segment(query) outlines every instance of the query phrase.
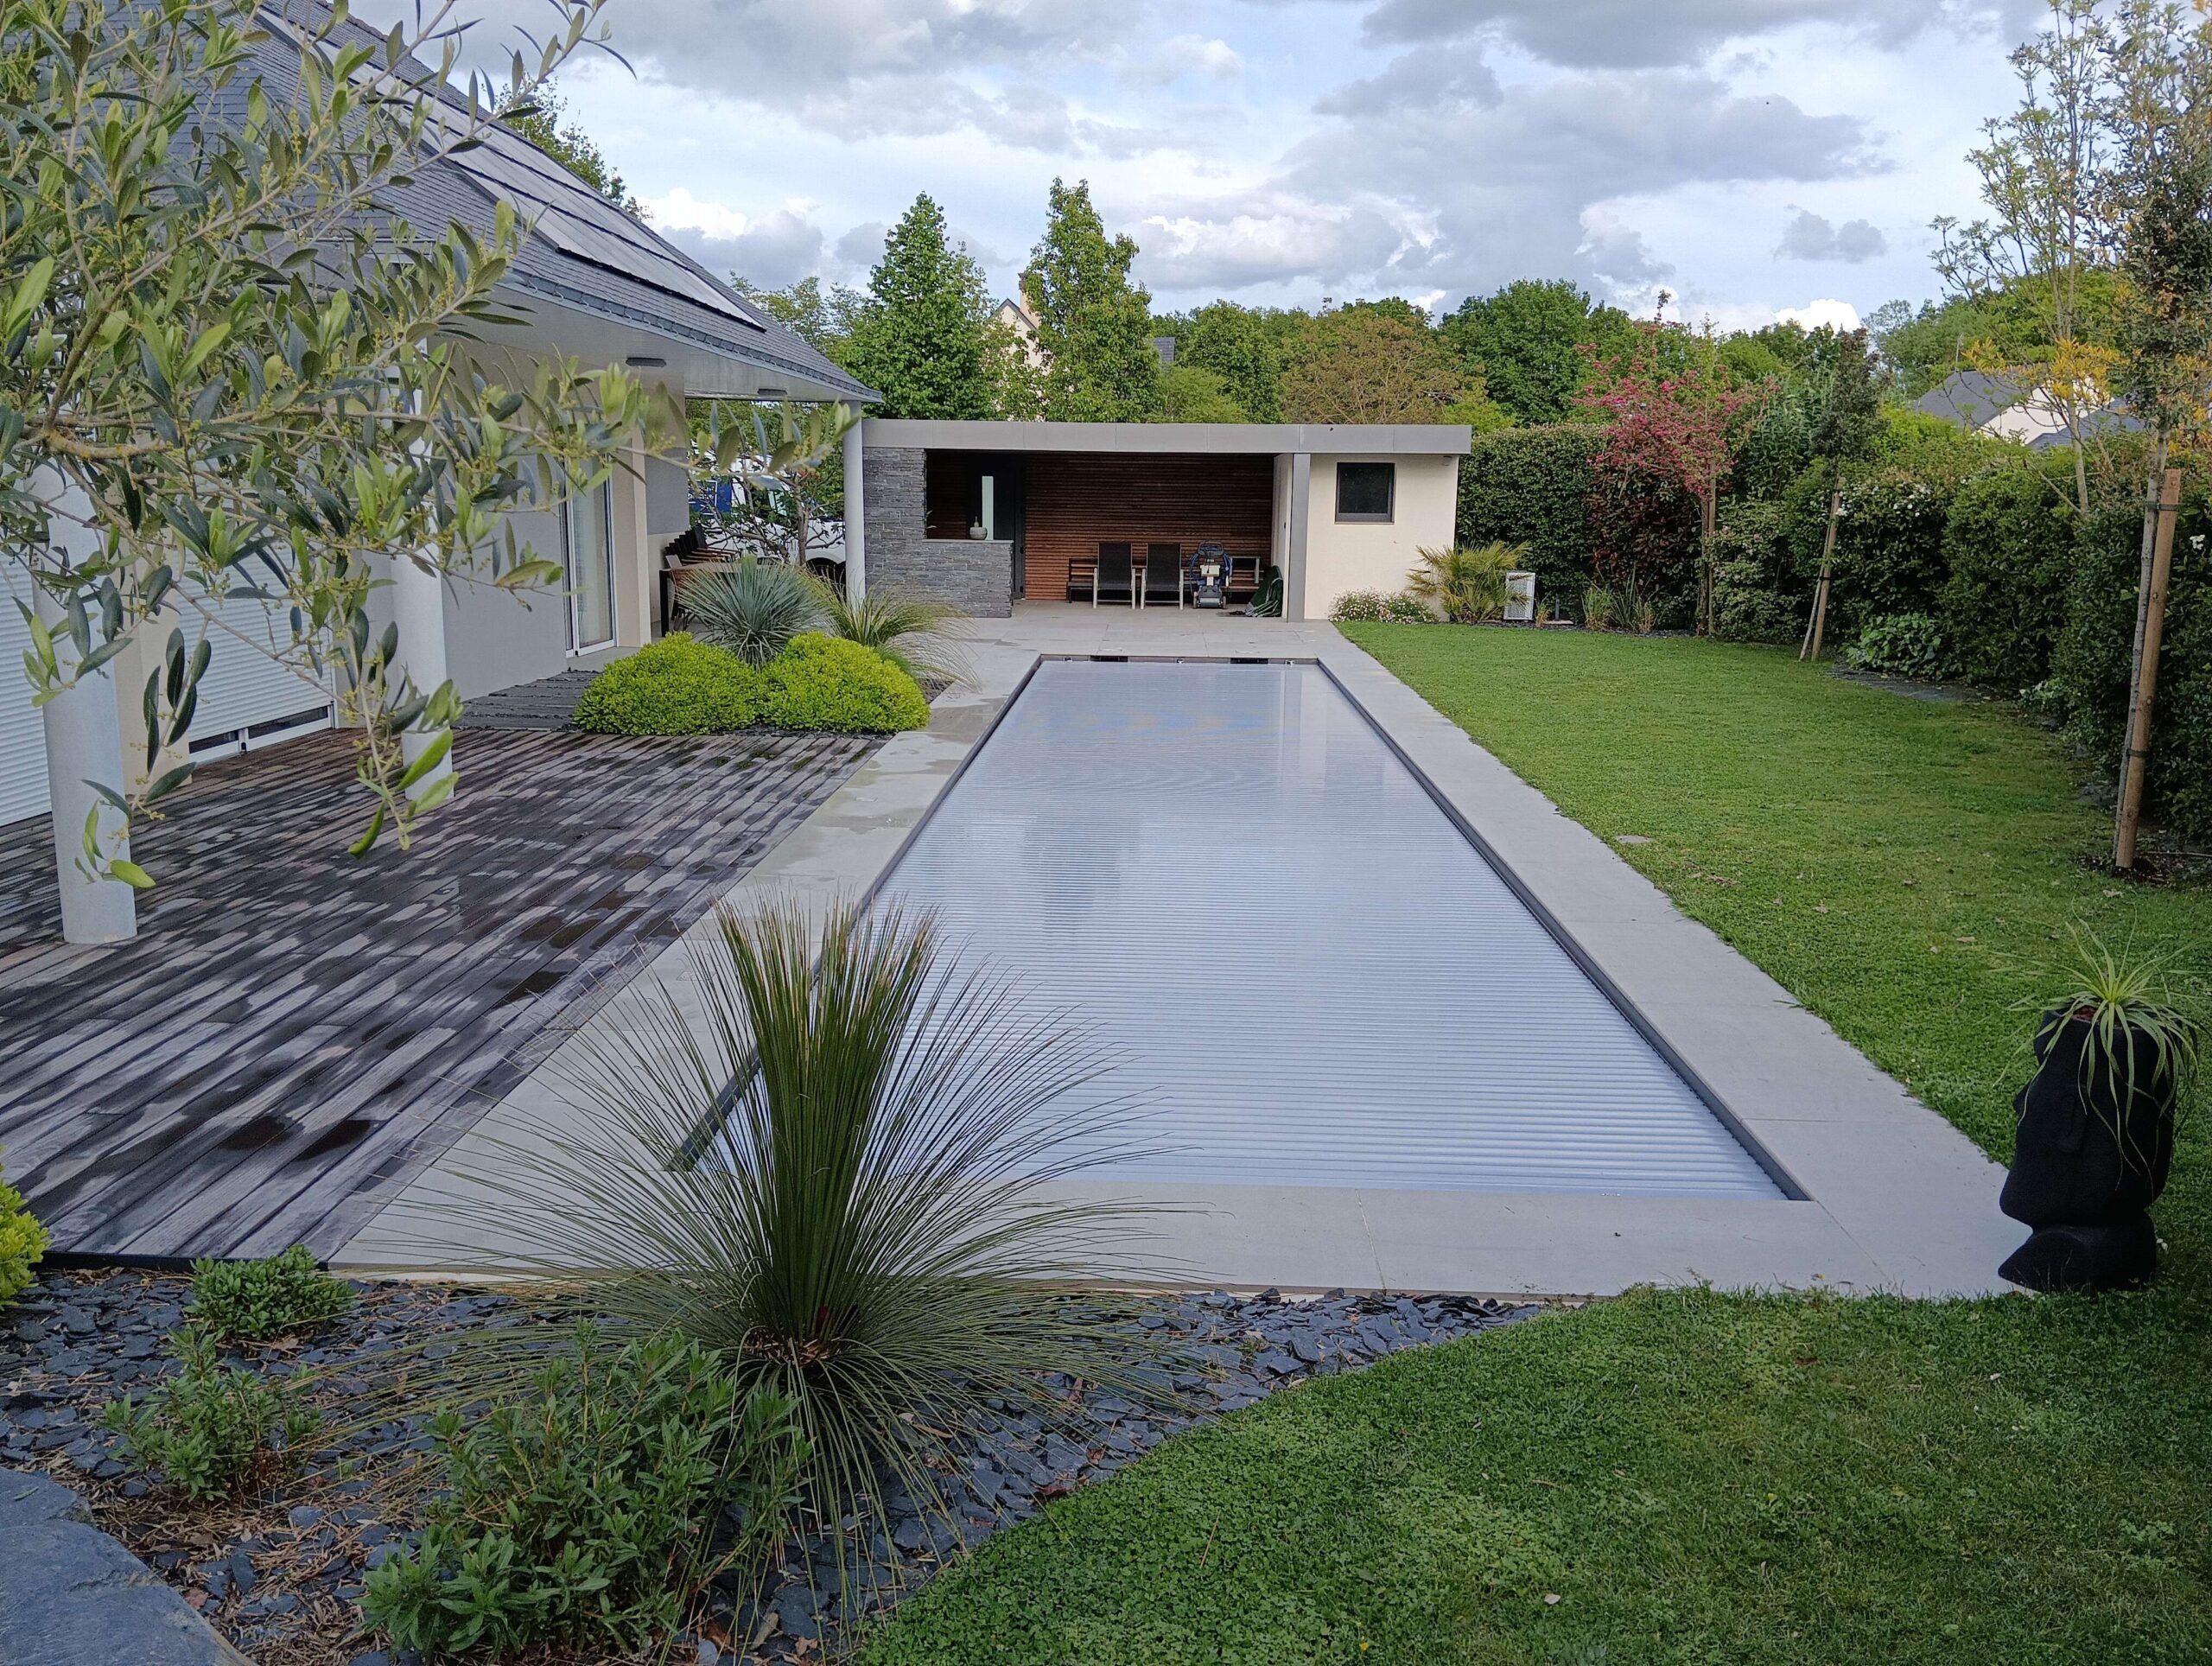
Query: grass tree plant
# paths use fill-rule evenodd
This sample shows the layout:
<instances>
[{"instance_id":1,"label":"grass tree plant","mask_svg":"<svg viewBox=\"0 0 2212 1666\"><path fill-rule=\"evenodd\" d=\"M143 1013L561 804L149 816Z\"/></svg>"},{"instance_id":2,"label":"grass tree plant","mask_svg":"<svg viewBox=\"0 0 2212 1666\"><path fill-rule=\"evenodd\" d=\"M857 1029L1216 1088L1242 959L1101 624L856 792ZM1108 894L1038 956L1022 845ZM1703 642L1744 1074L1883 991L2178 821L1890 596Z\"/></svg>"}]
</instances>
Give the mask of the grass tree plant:
<instances>
[{"instance_id":1,"label":"grass tree plant","mask_svg":"<svg viewBox=\"0 0 2212 1666\"><path fill-rule=\"evenodd\" d=\"M829 620L820 588L799 565L747 556L733 563L690 575L683 584L681 607L695 637L713 645L724 648L754 667L763 666L780 654L796 635L821 628Z\"/></svg>"},{"instance_id":2,"label":"grass tree plant","mask_svg":"<svg viewBox=\"0 0 2212 1666\"><path fill-rule=\"evenodd\" d=\"M1110 1079L1119 1059L1065 1013L1033 1009L1017 983L950 951L932 916L839 905L817 919L795 902L725 910L694 951L689 987L650 981L624 995L613 1024L587 1033L564 1077L567 1095L587 1118L499 1134L468 1180L470 1195L437 1210L486 1248L485 1271L537 1272L569 1283L575 1306L619 1333L682 1335L714 1351L742 1388L768 1388L791 1401L810 1453L804 1492L822 1520L878 1512L898 1489L928 1512L946 1511L940 1476L990 1401L1058 1407L1052 1380L1079 1377L1141 1392L1148 1345L1097 1290L1126 1284L1142 1269L1141 1206L1056 1192L1056 1185L1139 1148L1129 1135L1141 1104Z\"/></svg>"},{"instance_id":3,"label":"grass tree plant","mask_svg":"<svg viewBox=\"0 0 2212 1666\"><path fill-rule=\"evenodd\" d=\"M839 585L815 579L821 606L830 625L837 635L875 651L918 681L963 681L969 667L950 639L967 615L954 604L889 585L874 586L855 600Z\"/></svg>"}]
</instances>

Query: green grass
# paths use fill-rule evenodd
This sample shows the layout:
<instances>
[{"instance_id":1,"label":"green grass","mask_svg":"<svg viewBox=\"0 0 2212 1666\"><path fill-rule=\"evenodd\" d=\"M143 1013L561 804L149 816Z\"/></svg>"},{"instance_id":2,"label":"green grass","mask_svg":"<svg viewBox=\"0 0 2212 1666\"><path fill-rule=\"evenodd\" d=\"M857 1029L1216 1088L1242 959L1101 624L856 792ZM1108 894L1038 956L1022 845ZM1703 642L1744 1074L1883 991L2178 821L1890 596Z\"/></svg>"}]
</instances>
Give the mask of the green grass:
<instances>
[{"instance_id":1,"label":"green grass","mask_svg":"<svg viewBox=\"0 0 2212 1666\"><path fill-rule=\"evenodd\" d=\"M2212 1184L2202 1120L2187 1131L2160 1218L2170 1256L2159 1287L2132 1297L1924 1304L1647 1292L1305 1386L1179 1440L983 1548L897 1613L867 1656L872 1666L973 1663L1606 1662L2141 1662L2212 1660ZM2005 1154L2028 1016L2013 1010L2075 919L2139 949L2212 953L2212 890L2118 884L2090 866L2107 834L2052 740L1996 706L1931 706L1847 684L1770 652L1682 641L1408 626L1348 632L1576 818L1606 836L1643 835L1622 854L1996 1155Z\"/></svg>"}]
</instances>

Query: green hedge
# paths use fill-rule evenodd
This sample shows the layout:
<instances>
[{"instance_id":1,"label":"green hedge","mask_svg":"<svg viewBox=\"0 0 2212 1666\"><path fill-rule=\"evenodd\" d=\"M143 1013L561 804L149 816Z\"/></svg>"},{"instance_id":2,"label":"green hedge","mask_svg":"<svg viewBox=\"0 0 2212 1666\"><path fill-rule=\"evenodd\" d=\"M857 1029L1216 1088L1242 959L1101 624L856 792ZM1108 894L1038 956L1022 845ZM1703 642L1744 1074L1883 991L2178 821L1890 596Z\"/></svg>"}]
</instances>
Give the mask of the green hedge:
<instances>
[{"instance_id":1,"label":"green hedge","mask_svg":"<svg viewBox=\"0 0 2212 1666\"><path fill-rule=\"evenodd\" d=\"M2014 695L2042 683L2050 674L2053 652L2067 616L2078 530L2069 457L2043 453L2029 464L1992 470L1965 481L1953 499L1943 534L1948 575L1939 601L1954 674L1981 686Z\"/></svg>"},{"instance_id":2,"label":"green hedge","mask_svg":"<svg viewBox=\"0 0 2212 1666\"><path fill-rule=\"evenodd\" d=\"M1460 467L1458 506L1459 542L1474 547L1497 541L1527 546L1529 568L1537 575L1539 603L1555 603L1572 614L1591 578L1592 542L1588 508L1592 459L1605 441L1605 430L1586 423L1501 429L1476 436Z\"/></svg>"},{"instance_id":3,"label":"green hedge","mask_svg":"<svg viewBox=\"0 0 2212 1666\"><path fill-rule=\"evenodd\" d=\"M627 734L724 733L763 724L779 728L818 732L883 733L927 727L928 702L912 677L873 650L855 642L810 633L798 636L766 667L754 670L734 654L679 632L607 666L587 688L574 716L575 727L590 732Z\"/></svg>"},{"instance_id":4,"label":"green hedge","mask_svg":"<svg viewBox=\"0 0 2212 1666\"><path fill-rule=\"evenodd\" d=\"M2160 658L2146 795L2152 814L2191 841L2212 837L2212 506L2200 483L2185 497L2177 524L2163 651ZM2117 779L2124 734L2139 576L2141 513L2121 506L2088 516L2079 529L2067 618L2054 653L2050 696L2073 739L2089 752L2107 784Z\"/></svg>"},{"instance_id":5,"label":"green hedge","mask_svg":"<svg viewBox=\"0 0 2212 1666\"><path fill-rule=\"evenodd\" d=\"M575 728L590 732L627 734L718 733L747 728L760 719L763 677L730 652L700 642L685 633L671 634L606 667L586 689L573 719Z\"/></svg>"},{"instance_id":6,"label":"green hedge","mask_svg":"<svg viewBox=\"0 0 2212 1666\"><path fill-rule=\"evenodd\" d=\"M780 728L847 733L887 733L927 727L928 703L914 679L871 649L845 639L808 633L795 638L783 653L766 668L763 709L767 722Z\"/></svg>"}]
</instances>

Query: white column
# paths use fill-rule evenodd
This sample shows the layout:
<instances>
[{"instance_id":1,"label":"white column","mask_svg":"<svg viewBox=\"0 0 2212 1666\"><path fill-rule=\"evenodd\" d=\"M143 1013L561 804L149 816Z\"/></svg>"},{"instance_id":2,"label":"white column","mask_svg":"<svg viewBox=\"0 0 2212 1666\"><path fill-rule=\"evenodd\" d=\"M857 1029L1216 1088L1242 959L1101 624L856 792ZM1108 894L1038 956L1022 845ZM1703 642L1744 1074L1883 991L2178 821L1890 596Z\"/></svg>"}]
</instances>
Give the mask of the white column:
<instances>
[{"instance_id":1,"label":"white column","mask_svg":"<svg viewBox=\"0 0 2212 1666\"><path fill-rule=\"evenodd\" d=\"M865 546L865 512L863 476L865 448L864 421L854 423L843 440L844 492L845 582L848 596L856 601L865 595L866 582Z\"/></svg>"},{"instance_id":2,"label":"white column","mask_svg":"<svg viewBox=\"0 0 2212 1666\"><path fill-rule=\"evenodd\" d=\"M1287 620L1303 620L1306 616L1306 572L1312 486L1312 455L1300 452L1293 455L1290 474L1290 512L1284 588L1283 617Z\"/></svg>"},{"instance_id":3,"label":"white column","mask_svg":"<svg viewBox=\"0 0 2212 1666\"><path fill-rule=\"evenodd\" d=\"M92 790L95 782L121 794L126 783L116 685L108 664L77 678L41 708L58 884L65 941L86 945L126 941L137 934L133 888L119 881L92 879L82 871L84 829L88 816L98 809L104 855L129 857L128 843L107 843L123 818ZM49 508L48 544L66 564L73 565L93 553L98 541L87 529L91 508L80 488L54 470L41 467L34 476L33 493ZM65 610L44 588L34 585L35 607L52 633L64 677L76 664L76 650L62 622Z\"/></svg>"},{"instance_id":4,"label":"white column","mask_svg":"<svg viewBox=\"0 0 2212 1666\"><path fill-rule=\"evenodd\" d=\"M416 690L428 696L448 679L443 582L432 556L425 556L422 562L400 554L391 559L394 580L391 592L394 621L397 628L399 663L387 672L395 686L402 671L411 679ZM435 733L410 727L402 736L403 756L410 766L426 751ZM443 761L410 790L410 797L418 798L434 783L454 769L450 750Z\"/></svg>"}]
</instances>

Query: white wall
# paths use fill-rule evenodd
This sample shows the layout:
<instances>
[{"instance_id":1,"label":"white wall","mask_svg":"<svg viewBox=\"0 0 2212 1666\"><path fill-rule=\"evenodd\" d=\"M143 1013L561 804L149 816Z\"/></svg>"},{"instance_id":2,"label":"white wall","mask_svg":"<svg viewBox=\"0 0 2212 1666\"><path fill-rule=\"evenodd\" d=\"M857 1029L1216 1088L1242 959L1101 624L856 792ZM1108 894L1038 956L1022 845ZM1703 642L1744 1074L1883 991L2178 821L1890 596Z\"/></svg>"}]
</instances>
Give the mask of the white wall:
<instances>
[{"instance_id":1,"label":"white wall","mask_svg":"<svg viewBox=\"0 0 2212 1666\"><path fill-rule=\"evenodd\" d=\"M1398 592L1403 588L1420 548L1449 546L1456 538L1458 456L1343 456L1318 455L1313 457L1306 529L1304 617L1326 620L1339 596L1355 591ZM1338 521L1336 514L1338 463L1347 461L1389 461L1397 466L1392 518L1389 522Z\"/></svg>"}]
</instances>

